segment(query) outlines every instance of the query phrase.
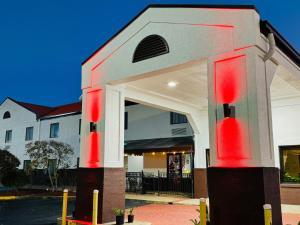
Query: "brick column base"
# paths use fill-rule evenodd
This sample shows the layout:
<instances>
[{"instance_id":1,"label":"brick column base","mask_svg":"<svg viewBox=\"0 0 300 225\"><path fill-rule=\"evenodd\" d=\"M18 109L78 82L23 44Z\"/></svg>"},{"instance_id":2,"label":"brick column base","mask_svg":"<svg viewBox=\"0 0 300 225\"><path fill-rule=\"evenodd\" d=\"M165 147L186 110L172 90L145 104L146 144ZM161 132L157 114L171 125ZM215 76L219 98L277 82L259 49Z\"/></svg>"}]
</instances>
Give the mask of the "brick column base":
<instances>
[{"instance_id":1,"label":"brick column base","mask_svg":"<svg viewBox=\"0 0 300 225\"><path fill-rule=\"evenodd\" d=\"M93 189L99 189L98 212L98 223L103 223L110 222L115 220L112 210L112 208L125 208L125 173L123 168L78 168L77 173L77 183L76 198L75 213L74 215L76 220L87 221L92 221L92 209Z\"/></svg>"},{"instance_id":2,"label":"brick column base","mask_svg":"<svg viewBox=\"0 0 300 225\"><path fill-rule=\"evenodd\" d=\"M207 169L203 168L195 168L194 171L194 198L206 198L208 197L207 184Z\"/></svg>"},{"instance_id":3,"label":"brick column base","mask_svg":"<svg viewBox=\"0 0 300 225\"><path fill-rule=\"evenodd\" d=\"M252 168L207 168L208 178L208 184L210 208L210 217L211 225L264 225L264 215L263 204L272 204L272 211L273 225L282 225L282 220L280 200L279 172L278 168L264 167L256 167Z\"/></svg>"}]
</instances>

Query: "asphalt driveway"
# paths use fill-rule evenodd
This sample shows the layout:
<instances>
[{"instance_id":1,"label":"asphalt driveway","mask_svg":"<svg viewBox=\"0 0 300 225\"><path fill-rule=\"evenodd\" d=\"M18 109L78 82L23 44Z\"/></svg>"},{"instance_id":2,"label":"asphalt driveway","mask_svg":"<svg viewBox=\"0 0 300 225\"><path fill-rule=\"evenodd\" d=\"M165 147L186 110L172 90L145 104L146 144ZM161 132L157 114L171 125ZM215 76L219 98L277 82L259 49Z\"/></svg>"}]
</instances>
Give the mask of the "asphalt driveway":
<instances>
[{"instance_id":1,"label":"asphalt driveway","mask_svg":"<svg viewBox=\"0 0 300 225\"><path fill-rule=\"evenodd\" d=\"M0 201L0 225L56 225L56 219L61 216L62 198L45 198L39 197L41 198L31 198L21 199L9 201ZM147 204L147 202L139 200L126 200L126 208L136 207ZM70 198L68 202L68 214L71 215L75 207L75 198Z\"/></svg>"}]
</instances>

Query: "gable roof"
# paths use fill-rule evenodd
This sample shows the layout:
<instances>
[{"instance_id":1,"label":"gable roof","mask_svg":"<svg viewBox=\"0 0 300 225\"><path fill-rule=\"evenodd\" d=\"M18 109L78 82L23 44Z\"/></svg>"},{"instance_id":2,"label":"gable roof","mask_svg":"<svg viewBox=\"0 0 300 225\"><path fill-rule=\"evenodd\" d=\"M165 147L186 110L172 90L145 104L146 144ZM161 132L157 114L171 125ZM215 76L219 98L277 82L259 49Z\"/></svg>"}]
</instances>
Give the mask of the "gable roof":
<instances>
[{"instance_id":1,"label":"gable roof","mask_svg":"<svg viewBox=\"0 0 300 225\"><path fill-rule=\"evenodd\" d=\"M62 105L53 107L41 105L34 104L25 102L17 101L16 100L11 98L12 97L7 97L4 101L4 102L8 99L19 105L36 114L37 118L41 119L45 119L55 117L61 116L69 114L76 114L81 113L82 109L82 101ZM125 106L135 105L139 103L131 102L126 100L125 102Z\"/></svg>"},{"instance_id":2,"label":"gable roof","mask_svg":"<svg viewBox=\"0 0 300 225\"><path fill-rule=\"evenodd\" d=\"M22 106L30 111L34 113L39 117L40 117L46 114L52 110L54 109L51 107L39 105L30 103L15 101L13 99L13 101Z\"/></svg>"},{"instance_id":3,"label":"gable roof","mask_svg":"<svg viewBox=\"0 0 300 225\"><path fill-rule=\"evenodd\" d=\"M145 8L114 35L110 38L95 51L86 59L82 63L82 66L88 61L95 55L124 30L131 24L146 11L150 8L196 8L219 9L247 9L254 10L259 13L257 9L254 5L224 5L204 4L150 4ZM267 37L268 33L271 32L273 33L276 41L276 46L290 58L294 63L300 67L300 55L278 31L273 27L271 25L267 20L261 20L260 25L261 33Z\"/></svg>"},{"instance_id":4,"label":"gable roof","mask_svg":"<svg viewBox=\"0 0 300 225\"><path fill-rule=\"evenodd\" d=\"M55 116L68 114L75 113L80 113L82 108L82 106L81 102L74 102L76 103L72 103L55 107L49 112L42 117L44 118L53 117Z\"/></svg>"},{"instance_id":5,"label":"gable roof","mask_svg":"<svg viewBox=\"0 0 300 225\"><path fill-rule=\"evenodd\" d=\"M59 116L67 114L80 113L81 113L81 102L77 102L63 105L53 107L35 104L25 102L17 101L9 97L6 99L8 99L19 105L36 114L37 118L41 119L46 118Z\"/></svg>"}]
</instances>

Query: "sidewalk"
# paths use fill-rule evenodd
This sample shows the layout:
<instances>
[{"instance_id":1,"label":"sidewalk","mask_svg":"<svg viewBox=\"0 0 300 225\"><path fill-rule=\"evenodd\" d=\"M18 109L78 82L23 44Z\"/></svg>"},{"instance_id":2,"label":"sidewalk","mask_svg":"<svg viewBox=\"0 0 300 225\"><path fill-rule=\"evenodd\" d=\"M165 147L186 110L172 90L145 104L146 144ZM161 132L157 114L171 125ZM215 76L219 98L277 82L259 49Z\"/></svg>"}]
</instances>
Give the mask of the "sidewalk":
<instances>
[{"instance_id":1,"label":"sidewalk","mask_svg":"<svg viewBox=\"0 0 300 225\"><path fill-rule=\"evenodd\" d=\"M190 220L198 217L197 209L199 204L199 199L193 199L181 197L173 196L166 196L146 195L126 194L126 198L131 199L135 199L148 201L154 203L144 206L135 208L135 214L137 219L143 221L148 221L152 223L152 225L172 225L176 224L181 225L189 225L191 224ZM300 205L290 205L282 204L283 224L297 225L300 220ZM207 201L208 204L208 198Z\"/></svg>"},{"instance_id":2,"label":"sidewalk","mask_svg":"<svg viewBox=\"0 0 300 225\"><path fill-rule=\"evenodd\" d=\"M153 194L127 194L126 192L125 198L128 199L138 200L142 200L150 202L159 203L174 204L174 203L188 200L190 198L182 197L163 195L158 196Z\"/></svg>"}]
</instances>

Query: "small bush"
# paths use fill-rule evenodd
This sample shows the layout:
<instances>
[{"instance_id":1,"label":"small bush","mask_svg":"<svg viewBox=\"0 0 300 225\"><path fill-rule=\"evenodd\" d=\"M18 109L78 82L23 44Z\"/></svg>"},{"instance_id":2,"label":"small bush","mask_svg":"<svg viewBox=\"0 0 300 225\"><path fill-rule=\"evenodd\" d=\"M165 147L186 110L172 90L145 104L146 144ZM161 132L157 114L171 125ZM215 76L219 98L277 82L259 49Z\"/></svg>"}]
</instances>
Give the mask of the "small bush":
<instances>
[{"instance_id":1,"label":"small bush","mask_svg":"<svg viewBox=\"0 0 300 225\"><path fill-rule=\"evenodd\" d=\"M24 171L20 170L15 170L8 172L4 175L2 179L2 183L4 186L13 187L19 187L23 186L28 183L29 183L29 179L27 175L26 175Z\"/></svg>"},{"instance_id":2,"label":"small bush","mask_svg":"<svg viewBox=\"0 0 300 225\"><path fill-rule=\"evenodd\" d=\"M112 210L115 216L122 216L126 213L125 212L123 209L117 208L113 208Z\"/></svg>"},{"instance_id":3,"label":"small bush","mask_svg":"<svg viewBox=\"0 0 300 225\"><path fill-rule=\"evenodd\" d=\"M300 178L299 177L295 177L290 175L286 172L284 175L283 179L285 183L286 182L299 183L300 182Z\"/></svg>"}]
</instances>

